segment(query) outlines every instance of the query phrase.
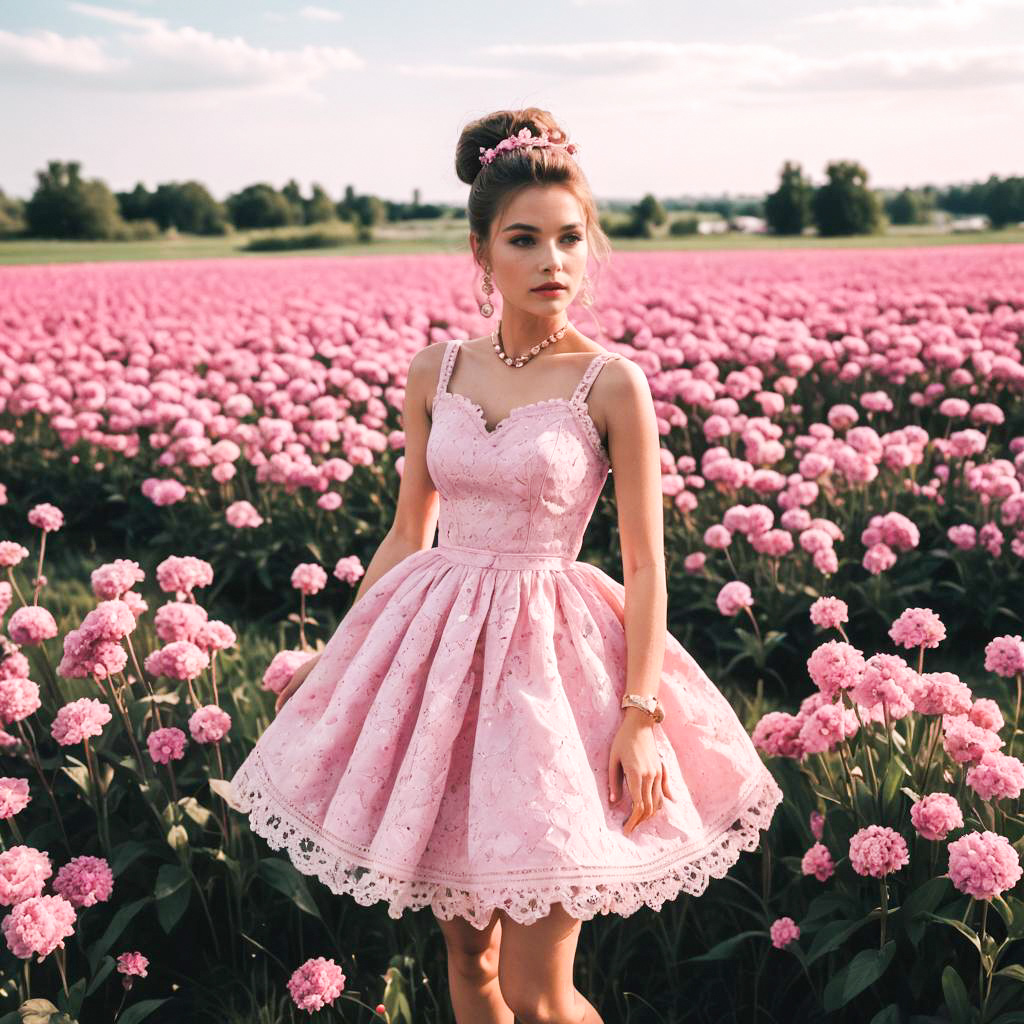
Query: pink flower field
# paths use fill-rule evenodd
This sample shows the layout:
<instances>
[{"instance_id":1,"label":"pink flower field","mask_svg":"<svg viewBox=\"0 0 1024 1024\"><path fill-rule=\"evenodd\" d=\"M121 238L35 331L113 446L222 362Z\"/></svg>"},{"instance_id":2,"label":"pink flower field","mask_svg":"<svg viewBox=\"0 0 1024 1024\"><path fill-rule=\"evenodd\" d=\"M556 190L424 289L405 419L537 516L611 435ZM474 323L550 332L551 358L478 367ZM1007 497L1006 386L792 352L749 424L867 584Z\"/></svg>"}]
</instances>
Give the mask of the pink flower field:
<instances>
[{"instance_id":1,"label":"pink flower field","mask_svg":"<svg viewBox=\"0 0 1024 1024\"><path fill-rule=\"evenodd\" d=\"M432 925L414 918L395 930L384 909L345 906L256 841L225 798L225 784L272 713L274 698L331 632L389 524L403 463L402 407L407 363L423 345L484 334L468 254L163 262L0 268L0 965L7 983L0 1011L74 1020L252 1020L441 1021L430 986L443 985L443 961L419 963ZM914 249L620 254L595 278L596 314L570 312L581 331L644 368L658 416L671 627L730 695L786 795L760 854L707 892L698 908L681 896L654 927L644 917L592 922L593 929L625 931L584 964L587 978L627 976L674 1020L672 998L716 960L728 960L733 989L777 1019L980 1021L1013 1024L1024 977L1018 944L1024 932L1024 729L1024 246L974 245ZM609 484L580 557L621 574ZM648 1021L607 992L607 1020Z\"/></svg>"}]
</instances>

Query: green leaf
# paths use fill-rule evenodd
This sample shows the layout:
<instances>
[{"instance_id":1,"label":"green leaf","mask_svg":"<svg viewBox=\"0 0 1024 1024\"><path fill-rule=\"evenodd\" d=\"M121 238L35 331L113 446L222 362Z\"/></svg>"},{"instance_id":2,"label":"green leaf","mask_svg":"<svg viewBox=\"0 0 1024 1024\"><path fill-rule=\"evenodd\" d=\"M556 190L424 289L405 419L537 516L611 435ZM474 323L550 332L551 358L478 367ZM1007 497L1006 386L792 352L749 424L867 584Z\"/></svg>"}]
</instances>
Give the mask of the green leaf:
<instances>
[{"instance_id":1,"label":"green leaf","mask_svg":"<svg viewBox=\"0 0 1024 1024\"><path fill-rule=\"evenodd\" d=\"M891 1003L877 1013L871 1020L870 1024L902 1024L902 1017L897 1003Z\"/></svg>"},{"instance_id":2,"label":"green leaf","mask_svg":"<svg viewBox=\"0 0 1024 1024\"><path fill-rule=\"evenodd\" d=\"M140 910L151 902L151 898L147 896L120 907L114 915L103 934L99 939L88 948L87 955L90 966L90 973L96 973L97 965L102 956L109 952L131 920Z\"/></svg>"},{"instance_id":3,"label":"green leaf","mask_svg":"<svg viewBox=\"0 0 1024 1024\"><path fill-rule=\"evenodd\" d=\"M947 965L943 971L941 978L946 1006L950 1013L953 1024L971 1024L971 1008L966 989L963 982L956 971L951 965Z\"/></svg>"},{"instance_id":4,"label":"green leaf","mask_svg":"<svg viewBox=\"0 0 1024 1024\"><path fill-rule=\"evenodd\" d=\"M86 997L90 995L97 989L113 970L116 965L116 960L107 954L104 959L98 970L93 975L85 992Z\"/></svg>"},{"instance_id":5,"label":"green leaf","mask_svg":"<svg viewBox=\"0 0 1024 1024\"><path fill-rule=\"evenodd\" d=\"M870 919L865 918L854 922L843 920L829 922L816 935L808 951L806 961L808 965L814 962L822 956L839 947L847 938L858 930Z\"/></svg>"},{"instance_id":6,"label":"green leaf","mask_svg":"<svg viewBox=\"0 0 1024 1024\"><path fill-rule=\"evenodd\" d=\"M317 918L323 920L309 892L305 877L299 873L290 860L271 857L262 859L258 864L256 874L272 887L283 894L300 909Z\"/></svg>"},{"instance_id":7,"label":"green leaf","mask_svg":"<svg viewBox=\"0 0 1024 1024\"><path fill-rule=\"evenodd\" d=\"M1001 1015L989 1023L991 1024L1024 1024L1024 1012L1020 1011L1014 1011Z\"/></svg>"},{"instance_id":8,"label":"green leaf","mask_svg":"<svg viewBox=\"0 0 1024 1024\"><path fill-rule=\"evenodd\" d=\"M998 977L1003 976L1019 982L1024 983L1024 966L1014 964L995 972L994 977Z\"/></svg>"},{"instance_id":9,"label":"green leaf","mask_svg":"<svg viewBox=\"0 0 1024 1024\"><path fill-rule=\"evenodd\" d=\"M883 821L894 821L898 811L900 785L908 775L896 757L892 757L889 761L882 783L882 803Z\"/></svg>"},{"instance_id":10,"label":"green leaf","mask_svg":"<svg viewBox=\"0 0 1024 1024\"><path fill-rule=\"evenodd\" d=\"M896 940L889 940L881 950L867 949L860 952L845 966L832 977L825 987L823 994L823 1008L828 1012L833 1012L844 1006L852 999L871 985L885 972L896 951Z\"/></svg>"},{"instance_id":11,"label":"green leaf","mask_svg":"<svg viewBox=\"0 0 1024 1024\"><path fill-rule=\"evenodd\" d=\"M763 930L751 930L736 934L724 940L702 954L687 958L681 962L688 963L714 961L728 959L732 957L736 948L746 939L755 936L764 937L767 933Z\"/></svg>"},{"instance_id":12,"label":"green leaf","mask_svg":"<svg viewBox=\"0 0 1024 1024\"><path fill-rule=\"evenodd\" d=\"M924 912L920 915L947 925L957 930L969 940L978 952L980 957L982 954L981 944L978 935L970 928L958 919L945 917L929 912Z\"/></svg>"},{"instance_id":13,"label":"green leaf","mask_svg":"<svg viewBox=\"0 0 1024 1024\"><path fill-rule=\"evenodd\" d=\"M164 864L159 868L154 893L157 903L157 916L162 928L169 934L188 906L191 895L191 877L187 870L176 864Z\"/></svg>"},{"instance_id":14,"label":"green leaf","mask_svg":"<svg viewBox=\"0 0 1024 1024\"><path fill-rule=\"evenodd\" d=\"M92 800L92 785L88 767L72 756L67 754L67 759L71 764L61 765L61 771L71 779L82 791L88 799Z\"/></svg>"},{"instance_id":15,"label":"green leaf","mask_svg":"<svg viewBox=\"0 0 1024 1024\"><path fill-rule=\"evenodd\" d=\"M118 1017L118 1024L138 1024L171 997L145 1000L126 1008Z\"/></svg>"}]
</instances>

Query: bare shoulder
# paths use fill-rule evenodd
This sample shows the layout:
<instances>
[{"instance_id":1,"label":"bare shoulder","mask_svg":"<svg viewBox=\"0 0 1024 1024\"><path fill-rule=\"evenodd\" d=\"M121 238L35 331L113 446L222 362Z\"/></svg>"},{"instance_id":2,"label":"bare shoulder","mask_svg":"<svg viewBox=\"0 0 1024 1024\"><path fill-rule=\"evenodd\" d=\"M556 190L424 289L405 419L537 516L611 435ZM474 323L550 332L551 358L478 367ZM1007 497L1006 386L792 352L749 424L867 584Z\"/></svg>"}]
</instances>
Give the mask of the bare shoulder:
<instances>
[{"instance_id":1,"label":"bare shoulder","mask_svg":"<svg viewBox=\"0 0 1024 1024\"><path fill-rule=\"evenodd\" d=\"M595 382L594 389L609 406L619 408L625 405L634 405L641 408L651 403L652 399L649 382L646 374L638 364L620 353L614 353L617 357L610 360L605 364Z\"/></svg>"},{"instance_id":2,"label":"bare shoulder","mask_svg":"<svg viewBox=\"0 0 1024 1024\"><path fill-rule=\"evenodd\" d=\"M434 342L416 351L410 361L407 372L406 385L407 398L414 397L420 402L428 418L433 397L439 378L446 345L439 342Z\"/></svg>"}]
</instances>

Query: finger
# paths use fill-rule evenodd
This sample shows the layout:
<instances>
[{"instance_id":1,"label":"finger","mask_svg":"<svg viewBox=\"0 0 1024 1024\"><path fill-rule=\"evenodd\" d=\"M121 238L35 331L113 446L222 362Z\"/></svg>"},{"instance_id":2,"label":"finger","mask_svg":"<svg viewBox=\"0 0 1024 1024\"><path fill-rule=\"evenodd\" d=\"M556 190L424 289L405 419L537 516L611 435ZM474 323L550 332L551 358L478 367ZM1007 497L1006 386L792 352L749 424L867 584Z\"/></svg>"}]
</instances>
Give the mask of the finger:
<instances>
[{"instance_id":1,"label":"finger","mask_svg":"<svg viewBox=\"0 0 1024 1024\"><path fill-rule=\"evenodd\" d=\"M613 804L617 802L619 798L617 790L618 778L617 763L614 758L610 761L609 768L609 801Z\"/></svg>"},{"instance_id":2,"label":"finger","mask_svg":"<svg viewBox=\"0 0 1024 1024\"><path fill-rule=\"evenodd\" d=\"M653 793L654 775L643 777L643 784L644 819L652 816L655 810Z\"/></svg>"},{"instance_id":3,"label":"finger","mask_svg":"<svg viewBox=\"0 0 1024 1024\"><path fill-rule=\"evenodd\" d=\"M662 786L663 792L667 799L675 802L675 797L670 785L668 772L666 763L662 762Z\"/></svg>"}]
</instances>

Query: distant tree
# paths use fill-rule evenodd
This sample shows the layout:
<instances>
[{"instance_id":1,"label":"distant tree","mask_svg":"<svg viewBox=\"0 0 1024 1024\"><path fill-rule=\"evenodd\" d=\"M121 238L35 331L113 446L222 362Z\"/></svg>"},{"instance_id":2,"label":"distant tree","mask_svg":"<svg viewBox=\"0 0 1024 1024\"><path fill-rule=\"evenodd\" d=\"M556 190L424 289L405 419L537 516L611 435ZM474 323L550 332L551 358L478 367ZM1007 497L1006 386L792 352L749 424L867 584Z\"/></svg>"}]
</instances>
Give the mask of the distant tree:
<instances>
[{"instance_id":1,"label":"distant tree","mask_svg":"<svg viewBox=\"0 0 1024 1024\"><path fill-rule=\"evenodd\" d=\"M812 202L814 218L820 235L831 236L875 233L881 224L881 208L878 198L867 186L868 175L866 169L856 161L833 161L825 167L829 181L816 190Z\"/></svg>"},{"instance_id":2,"label":"distant tree","mask_svg":"<svg viewBox=\"0 0 1024 1024\"><path fill-rule=\"evenodd\" d=\"M387 208L385 202L377 196L369 195L354 196L352 207L356 215L356 223L369 228L387 221Z\"/></svg>"},{"instance_id":3,"label":"distant tree","mask_svg":"<svg viewBox=\"0 0 1024 1024\"><path fill-rule=\"evenodd\" d=\"M804 176L800 164L786 160L780 174L780 182L777 190L767 196L764 203L764 215L770 231L778 235L800 235L812 222L812 199L814 190L813 186Z\"/></svg>"},{"instance_id":4,"label":"distant tree","mask_svg":"<svg viewBox=\"0 0 1024 1024\"><path fill-rule=\"evenodd\" d=\"M653 233L653 226L663 225L667 219L667 212L655 196L648 192L631 210L631 234L638 237L651 237Z\"/></svg>"},{"instance_id":5,"label":"distant tree","mask_svg":"<svg viewBox=\"0 0 1024 1024\"><path fill-rule=\"evenodd\" d=\"M302 224L307 223L306 216L306 201L302 198L300 186L293 177L286 184L282 189L281 194L287 201L292 209L292 218L290 224Z\"/></svg>"},{"instance_id":6,"label":"distant tree","mask_svg":"<svg viewBox=\"0 0 1024 1024\"><path fill-rule=\"evenodd\" d=\"M25 209L25 201L15 197L7 197L2 189L0 189L0 237L11 238L24 234L26 230Z\"/></svg>"},{"instance_id":7,"label":"distant tree","mask_svg":"<svg viewBox=\"0 0 1024 1024\"><path fill-rule=\"evenodd\" d=\"M227 231L227 213L223 205L216 200L200 182L188 181L183 183L175 182L160 184L151 198L147 215L153 219L165 230L170 227L182 232L200 235L221 235Z\"/></svg>"},{"instance_id":8,"label":"distant tree","mask_svg":"<svg viewBox=\"0 0 1024 1024\"><path fill-rule=\"evenodd\" d=\"M285 226L293 223L293 207L285 197L270 185L265 183L256 183L228 196L225 202L232 223L239 229L266 228Z\"/></svg>"},{"instance_id":9,"label":"distant tree","mask_svg":"<svg viewBox=\"0 0 1024 1024\"><path fill-rule=\"evenodd\" d=\"M982 212L988 215L993 227L1001 228L1024 220L1024 178L1014 177L1002 179L992 175L986 185L986 192Z\"/></svg>"},{"instance_id":10,"label":"distant tree","mask_svg":"<svg viewBox=\"0 0 1024 1024\"><path fill-rule=\"evenodd\" d=\"M925 195L918 191L906 187L902 191L886 200L884 205L886 214L892 224L905 225L923 224L927 222L931 205Z\"/></svg>"},{"instance_id":11,"label":"distant tree","mask_svg":"<svg viewBox=\"0 0 1024 1024\"><path fill-rule=\"evenodd\" d=\"M79 239L103 239L115 237L124 227L116 198L104 182L99 179L85 180L80 177L80 162L49 161L46 170L36 172L38 181L37 188L25 206L25 213L29 234L36 237Z\"/></svg>"},{"instance_id":12,"label":"distant tree","mask_svg":"<svg viewBox=\"0 0 1024 1024\"><path fill-rule=\"evenodd\" d=\"M333 201L323 188L317 183L312 184L312 195L306 207L306 223L313 224L335 219L336 217L335 205Z\"/></svg>"},{"instance_id":13,"label":"distant tree","mask_svg":"<svg viewBox=\"0 0 1024 1024\"><path fill-rule=\"evenodd\" d=\"M121 215L126 221L134 221L151 217L151 211L152 195L142 182L138 182L132 192L118 192L116 195Z\"/></svg>"}]
</instances>

